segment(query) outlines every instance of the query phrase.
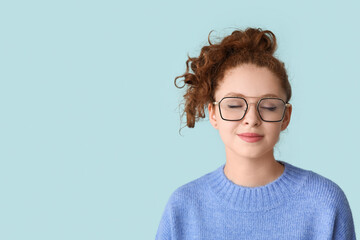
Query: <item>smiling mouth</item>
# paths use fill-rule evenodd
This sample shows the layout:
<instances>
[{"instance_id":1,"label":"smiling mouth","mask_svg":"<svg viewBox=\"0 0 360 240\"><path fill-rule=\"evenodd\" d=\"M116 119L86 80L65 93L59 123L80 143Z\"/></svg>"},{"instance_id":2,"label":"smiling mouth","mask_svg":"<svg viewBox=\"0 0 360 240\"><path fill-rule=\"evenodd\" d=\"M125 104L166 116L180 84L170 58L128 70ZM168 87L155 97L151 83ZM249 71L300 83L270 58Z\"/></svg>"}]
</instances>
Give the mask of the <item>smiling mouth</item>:
<instances>
[{"instance_id":1,"label":"smiling mouth","mask_svg":"<svg viewBox=\"0 0 360 240\"><path fill-rule=\"evenodd\" d=\"M256 134L239 134L238 136L243 140L247 142L252 143L260 141L263 137L263 136Z\"/></svg>"}]
</instances>

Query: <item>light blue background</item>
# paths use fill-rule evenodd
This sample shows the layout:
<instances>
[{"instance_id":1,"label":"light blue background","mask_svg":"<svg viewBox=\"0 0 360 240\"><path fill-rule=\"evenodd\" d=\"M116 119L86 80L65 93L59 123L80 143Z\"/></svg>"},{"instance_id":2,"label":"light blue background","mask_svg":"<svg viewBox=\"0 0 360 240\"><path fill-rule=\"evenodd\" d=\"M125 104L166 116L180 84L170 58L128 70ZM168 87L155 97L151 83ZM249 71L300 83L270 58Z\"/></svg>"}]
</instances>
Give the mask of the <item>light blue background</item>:
<instances>
[{"instance_id":1,"label":"light blue background","mask_svg":"<svg viewBox=\"0 0 360 240\"><path fill-rule=\"evenodd\" d=\"M135 1L131 2L111 1L38 1L2 1L0 5L0 124L0 239L154 239L163 210L170 195L176 188L213 170L225 162L224 147L219 136L206 119L198 123L194 129L183 129L181 137L178 131L181 125L178 105L184 92L175 88L173 79L184 72L187 54L194 57L207 41L208 32L215 29L214 36L222 37L237 28L260 27L275 32L279 45L277 56L285 62L293 89L293 113L290 126L282 135L276 150L276 158L316 172L336 182L345 191L353 213L356 230L360 234L360 172L359 143L360 127L359 100L360 6L357 1L181 1Z\"/></svg>"}]
</instances>

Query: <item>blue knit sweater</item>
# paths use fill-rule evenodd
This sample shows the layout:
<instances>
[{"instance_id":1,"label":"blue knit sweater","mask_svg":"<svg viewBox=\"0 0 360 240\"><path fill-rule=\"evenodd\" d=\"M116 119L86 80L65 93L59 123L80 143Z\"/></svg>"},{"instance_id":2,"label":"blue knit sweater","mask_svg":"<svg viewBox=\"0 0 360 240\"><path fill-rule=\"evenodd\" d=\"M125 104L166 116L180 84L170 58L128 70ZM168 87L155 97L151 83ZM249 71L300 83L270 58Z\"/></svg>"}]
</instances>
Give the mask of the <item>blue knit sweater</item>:
<instances>
[{"instance_id":1,"label":"blue knit sweater","mask_svg":"<svg viewBox=\"0 0 360 240\"><path fill-rule=\"evenodd\" d=\"M330 180L314 172L296 167L284 161L277 161L286 166L283 174L276 180L264 186L256 187L245 187L237 185L227 178L223 171L225 164L213 171L176 189L169 198L161 219L156 236L156 240L234 240L247 239L251 240L262 239L297 239L305 240L322 239L356 240L353 218L347 198L341 188Z\"/></svg>"}]
</instances>

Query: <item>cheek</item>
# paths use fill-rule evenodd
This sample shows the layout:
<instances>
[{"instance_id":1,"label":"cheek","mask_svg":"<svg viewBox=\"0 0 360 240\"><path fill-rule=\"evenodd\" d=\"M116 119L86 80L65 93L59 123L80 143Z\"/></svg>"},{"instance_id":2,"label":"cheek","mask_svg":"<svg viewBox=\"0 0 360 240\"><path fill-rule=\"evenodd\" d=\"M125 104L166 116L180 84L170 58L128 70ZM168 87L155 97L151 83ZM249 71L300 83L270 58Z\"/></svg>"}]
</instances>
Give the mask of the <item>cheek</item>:
<instances>
[{"instance_id":1,"label":"cheek","mask_svg":"<svg viewBox=\"0 0 360 240\"><path fill-rule=\"evenodd\" d=\"M277 142L279 139L280 134L281 130L281 124L278 124L271 126L271 129L270 127L268 133L270 138L271 138L273 142Z\"/></svg>"},{"instance_id":2,"label":"cheek","mask_svg":"<svg viewBox=\"0 0 360 240\"><path fill-rule=\"evenodd\" d=\"M237 122L225 121L221 119L222 120L218 121L218 128L219 134L223 141L225 142L230 138L236 136L236 130L238 126L238 124Z\"/></svg>"}]
</instances>

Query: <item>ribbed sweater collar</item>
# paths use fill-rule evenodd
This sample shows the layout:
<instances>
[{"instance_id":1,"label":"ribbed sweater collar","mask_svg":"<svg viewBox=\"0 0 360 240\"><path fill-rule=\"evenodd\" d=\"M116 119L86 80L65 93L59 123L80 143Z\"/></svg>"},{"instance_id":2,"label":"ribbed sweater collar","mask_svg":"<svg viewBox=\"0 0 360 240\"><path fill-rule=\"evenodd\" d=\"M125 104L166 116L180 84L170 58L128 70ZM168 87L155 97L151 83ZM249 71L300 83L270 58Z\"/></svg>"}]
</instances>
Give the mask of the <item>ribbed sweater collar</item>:
<instances>
[{"instance_id":1,"label":"ribbed sweater collar","mask_svg":"<svg viewBox=\"0 0 360 240\"><path fill-rule=\"evenodd\" d=\"M229 180L224 173L225 164L224 164L214 171L209 174L207 179L208 185L221 203L226 206L237 210L249 212L270 210L270 209L275 208L284 204L292 198L300 189L304 183L310 171L299 168L283 161L277 161L285 165L284 171L280 177L264 186L254 187L246 187L238 185Z\"/></svg>"}]
</instances>

